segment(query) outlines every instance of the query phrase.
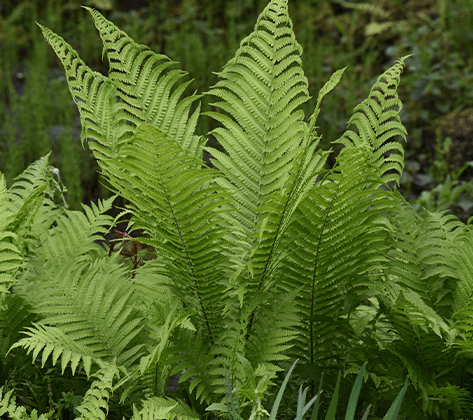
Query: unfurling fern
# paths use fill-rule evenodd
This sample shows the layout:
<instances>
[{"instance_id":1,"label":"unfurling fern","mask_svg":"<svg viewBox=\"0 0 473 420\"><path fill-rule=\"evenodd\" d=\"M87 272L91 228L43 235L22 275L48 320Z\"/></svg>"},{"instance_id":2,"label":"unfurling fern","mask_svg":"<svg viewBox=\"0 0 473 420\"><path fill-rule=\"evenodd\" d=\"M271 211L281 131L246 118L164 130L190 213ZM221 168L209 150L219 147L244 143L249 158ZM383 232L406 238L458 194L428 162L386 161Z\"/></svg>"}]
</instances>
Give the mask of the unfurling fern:
<instances>
[{"instance_id":1,"label":"unfurling fern","mask_svg":"<svg viewBox=\"0 0 473 420\"><path fill-rule=\"evenodd\" d=\"M240 48L219 74L219 81L206 94L215 98L215 111L206 113L221 125L212 132L224 150L209 148L215 169L208 168L203 159L205 140L195 134L201 94L180 99L190 82L179 83L185 72L174 69L172 60L136 43L94 9L88 8L103 41L110 68L108 77L92 71L62 38L40 25L44 35L64 65L69 88L81 114L83 142L93 151L112 191L129 201L126 212L132 215L129 228L139 229L139 240L156 248L156 258L130 269L95 243L115 222L105 214L114 198L84 208L85 214L57 208L52 202L46 162L30 168L8 192L0 181L0 197L8 197L8 205L0 204L0 277L4 290L12 293L1 302L16 311L25 336L20 339L2 326L1 335L15 340L10 355L25 349L41 361L98 377L78 408L83 417L105 418L111 406L120 405L132 418L196 419L210 402L222 407L227 390L226 371L238 394L243 416L258 418L264 411L264 396L247 394L258 376L265 391L275 384L291 358L301 359L300 376L314 388L319 372L325 370L336 396L340 389L333 379L341 372L346 382L368 359L372 392L361 398L366 405L372 397L382 413L384 400L394 400L407 375L415 385L406 391L405 416L418 409L417 399L422 392L423 412L449 419L448 402L455 403L454 416L469 416L473 407L465 396L473 386L458 372L471 361L470 335L461 329L469 324L468 302L473 298L473 281L469 264L473 257L473 232L452 217L439 214L416 215L394 189L404 166L404 152L399 140L407 136L399 117L401 105L397 92L405 56L378 78L367 99L357 106L345 133L336 141L344 146L332 169L324 169L329 152L320 150L316 123L323 97L336 87L345 69L337 70L320 91L315 110L307 122L299 106L310 98L301 60L302 49L295 39L286 0L272 0L259 16L253 32L241 42ZM166 381L181 372L179 402L171 401L166 394ZM464 314L465 325L453 325L453 313ZM460 368L451 362L461 356Z\"/></svg>"}]
</instances>

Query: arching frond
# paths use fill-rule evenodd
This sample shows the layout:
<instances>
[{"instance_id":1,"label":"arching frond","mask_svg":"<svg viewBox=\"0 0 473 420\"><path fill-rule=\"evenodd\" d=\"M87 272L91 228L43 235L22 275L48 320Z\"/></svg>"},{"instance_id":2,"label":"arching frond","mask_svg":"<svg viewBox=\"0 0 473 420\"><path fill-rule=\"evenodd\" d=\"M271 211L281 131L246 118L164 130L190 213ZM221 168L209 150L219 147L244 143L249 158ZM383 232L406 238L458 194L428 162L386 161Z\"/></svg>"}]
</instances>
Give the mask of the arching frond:
<instances>
[{"instance_id":1,"label":"arching frond","mask_svg":"<svg viewBox=\"0 0 473 420\"><path fill-rule=\"evenodd\" d=\"M307 357L310 362L335 356L334 348L329 343L337 333L337 324L329 321L343 315L344 303L350 289L355 288L362 275L372 270L383 267L383 241L386 234L387 223L382 214L389 209L390 201L389 192L377 188L381 181L379 177L379 169L369 161L370 151L365 145L353 148L342 150L337 160L337 164L333 171L327 175L323 182L317 184L299 207L296 219L291 228L294 245L285 262L284 277L279 284L286 290L291 290L295 287L301 287L298 304L305 321L296 345L298 357Z\"/></svg>"},{"instance_id":2,"label":"arching frond","mask_svg":"<svg viewBox=\"0 0 473 420\"><path fill-rule=\"evenodd\" d=\"M80 357L89 358L87 364L89 370L90 362L109 361L116 357L119 364L126 367L132 366L142 354L145 336L138 338L143 325L143 317L132 305L131 293L124 280L126 268L118 265L111 259L107 257L90 262L75 259L52 271L47 268L36 274L36 283L30 286L27 301L33 306L33 311L41 316L41 323L34 328L29 328L29 338L24 338L13 346L21 346L34 351L34 357L43 349L43 365L51 353L55 364L61 354L62 369L71 361L73 371Z\"/></svg>"},{"instance_id":3,"label":"arching frond","mask_svg":"<svg viewBox=\"0 0 473 420\"><path fill-rule=\"evenodd\" d=\"M99 160L114 157L122 143L129 140L141 122L147 122L176 138L182 145L193 151L195 155L202 157L202 145L194 134L195 127L199 113L198 107L189 117L191 104L200 97L194 94L180 101L181 95L190 82L186 82L173 91L176 82L184 76L185 72L174 70L165 71L173 64L166 56L153 53L148 47L137 44L94 9L86 8L91 14L104 43L104 51L108 56L110 64L109 78L92 71L64 39L39 24L46 39L61 60L64 66L70 91L80 111L82 127L81 142L89 140L89 146Z\"/></svg>"},{"instance_id":4,"label":"arching frond","mask_svg":"<svg viewBox=\"0 0 473 420\"><path fill-rule=\"evenodd\" d=\"M371 161L381 169L381 175L384 182L395 181L399 184L399 177L402 172L404 164L404 151L402 145L396 141L391 140L396 136L400 136L406 141L407 131L400 121L399 114L402 104L398 97L397 90L400 81L400 77L404 64L404 60L410 56L406 56L397 60L395 65L382 74L372 88L368 98L355 107L355 112L348 122L348 128L353 124L359 133L348 129L336 143L340 143L347 147L356 147L362 145L370 145L372 150Z\"/></svg>"},{"instance_id":5,"label":"arching frond","mask_svg":"<svg viewBox=\"0 0 473 420\"><path fill-rule=\"evenodd\" d=\"M219 206L225 203L227 194L213 181L217 172L207 168L195 168L198 161L187 149L183 149L176 140L148 124L142 124L131 141L125 145L115 159L104 163L104 169L114 190L132 203L132 207L134 227L144 229L150 238L139 238L145 243L152 245L163 254L168 276L172 287L188 305L198 311L202 324L211 338L216 327L220 324L218 308L222 307L223 286L218 282L225 267L225 261L221 252L223 243L222 238L226 233L219 214L221 210Z\"/></svg>"}]
</instances>

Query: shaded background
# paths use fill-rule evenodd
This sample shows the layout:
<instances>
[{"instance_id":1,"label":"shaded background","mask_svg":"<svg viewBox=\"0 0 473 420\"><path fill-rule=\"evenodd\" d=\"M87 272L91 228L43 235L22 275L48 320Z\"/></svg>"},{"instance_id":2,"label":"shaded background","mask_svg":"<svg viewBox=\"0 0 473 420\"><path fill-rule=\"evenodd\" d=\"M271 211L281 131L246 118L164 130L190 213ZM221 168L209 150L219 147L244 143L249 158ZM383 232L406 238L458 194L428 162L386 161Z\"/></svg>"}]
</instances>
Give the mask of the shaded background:
<instances>
[{"instance_id":1,"label":"shaded background","mask_svg":"<svg viewBox=\"0 0 473 420\"><path fill-rule=\"evenodd\" d=\"M297 39L304 49L302 60L312 98L304 107L306 118L312 113L319 90L335 70L348 66L338 87L324 99L318 122L324 150L332 147L331 142L341 136L355 105L366 97L377 77L401 56L414 53L407 61L398 92L404 105L401 118L409 133L406 149L406 168L401 181L401 192L417 207L432 210L447 209L466 221L473 213L473 172L468 163L473 160L473 3L469 0L386 0L346 1L289 0L289 9ZM89 151L81 147L79 114L67 87L64 71L58 59L43 37L35 20L62 36L93 70L107 74L108 62L102 60L102 43L89 14L81 5L93 6L136 41L170 57L194 79L188 92L204 92L217 81L215 73L234 55L241 39L252 31L258 15L267 4L267 0L191 0L171 1L77 0L21 1L1 0L0 5L0 170L5 174L8 184L34 160L52 150L50 162L60 170L60 177L68 189L66 197L71 208L80 209L80 202L88 203L110 194L101 184L95 161ZM215 126L211 119L202 115L197 128L198 134L204 135ZM203 98L202 111L211 110L208 98ZM333 164L338 150L336 146L329 164Z\"/></svg>"}]
</instances>

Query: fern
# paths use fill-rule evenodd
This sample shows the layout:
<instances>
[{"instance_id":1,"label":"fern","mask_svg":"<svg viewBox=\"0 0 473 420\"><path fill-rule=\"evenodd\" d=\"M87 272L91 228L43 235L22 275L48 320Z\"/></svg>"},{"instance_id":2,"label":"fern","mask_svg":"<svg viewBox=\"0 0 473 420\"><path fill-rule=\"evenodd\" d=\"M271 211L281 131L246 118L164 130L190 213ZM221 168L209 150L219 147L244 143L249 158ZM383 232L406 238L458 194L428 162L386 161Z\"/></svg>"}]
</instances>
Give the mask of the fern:
<instances>
[{"instance_id":1,"label":"fern","mask_svg":"<svg viewBox=\"0 0 473 420\"><path fill-rule=\"evenodd\" d=\"M77 407L77 411L81 414L80 419L101 419L105 420L108 412L108 402L113 390L113 380L118 372L117 366L115 361L112 361L103 366L96 374L97 380L92 383L91 387L87 392L82 401L81 405Z\"/></svg>"},{"instance_id":2,"label":"fern","mask_svg":"<svg viewBox=\"0 0 473 420\"><path fill-rule=\"evenodd\" d=\"M225 233L219 217L219 205L226 194L212 182L216 175L214 171L204 168L196 169L197 159L171 137L147 124L142 124L130 143L125 145L115 159L106 162L103 166L113 188L132 202L134 228L143 228L151 237L140 240L161 250L166 264L166 270L173 287L188 306L197 309L202 327L206 329L209 339L214 341L221 305L222 285L217 283L225 266L221 253L221 238ZM138 167L148 175L143 177L136 176Z\"/></svg>"},{"instance_id":3,"label":"fern","mask_svg":"<svg viewBox=\"0 0 473 420\"><path fill-rule=\"evenodd\" d=\"M349 377L369 358L379 406L382 393L394 398L407 373L416 387L407 391L404 414L409 416L422 398L424 413L449 418L448 403L454 404L454 416L470 414L469 381L458 380L471 358L470 306L473 291L470 262L473 256L471 230L450 215L432 213L417 216L394 189L404 166L404 151L398 140L407 136L398 114L402 106L396 92L406 57L402 57L378 79L366 100L357 106L344 134L337 140L343 147L332 170L324 169L329 152L320 150L316 122L324 96L336 87L345 69L337 70L321 90L313 113L307 123L299 107L309 99L307 81L301 66L302 49L295 39L285 0L272 0L259 16L253 32L241 42L239 50L218 75L220 80L206 94L216 98L213 111L206 113L221 125L212 132L224 150L209 148L216 170L203 162L204 140L194 134L200 111L199 94L180 99L189 84L171 60L136 43L94 9L88 8L103 42L110 66L108 77L90 70L76 53L62 38L40 25L44 35L64 65L70 91L79 109L83 128L81 138L94 153L112 191L128 200L129 228L139 230L138 240L155 248L157 258L131 270L95 243L115 222L104 214L112 206L113 198L84 209L85 214L62 209L47 198L54 194L46 159L29 168L8 192L0 182L0 195L10 196L8 206L0 207L7 222L0 222L0 272L5 290L13 294L4 301L5 308L15 308L25 335L10 348L24 348L42 361L97 375L79 410L83 417L105 418L111 405L127 405L134 418L194 419L198 415L181 401L172 401L164 394L168 376L181 371L181 396L187 396L196 409L213 401L220 408L227 390L226 371L237 390L244 416L258 417L264 410L261 396L249 395L259 377L265 391L271 387L290 356L304 360L301 370L314 388L318 370L339 371ZM357 306L368 299L374 307ZM341 398L349 399L342 385Z\"/></svg>"},{"instance_id":4,"label":"fern","mask_svg":"<svg viewBox=\"0 0 473 420\"><path fill-rule=\"evenodd\" d=\"M192 420L200 418L195 412L181 401L176 401L168 399L154 397L143 401L143 408L138 411L134 406L134 414L131 420L142 420L159 418L169 420Z\"/></svg>"},{"instance_id":5,"label":"fern","mask_svg":"<svg viewBox=\"0 0 473 420\"><path fill-rule=\"evenodd\" d=\"M20 266L22 260L20 251L15 244L17 236L13 230L8 227L12 224L15 213L8 208L7 191L4 178L2 173L0 180L0 214L2 214L2 219L0 222L0 292L2 295L8 291L15 278L13 274ZM3 305L3 296L2 298L1 305Z\"/></svg>"},{"instance_id":6,"label":"fern","mask_svg":"<svg viewBox=\"0 0 473 420\"><path fill-rule=\"evenodd\" d=\"M189 116L191 105L199 96L193 95L180 101L179 99L189 82L183 84L172 92L173 85L186 74L179 70L164 71L173 64L166 56L153 53L148 47L137 44L94 9L86 8L91 14L104 42L104 52L107 52L110 64L110 73L108 78L88 68L74 50L61 38L48 29L40 25L45 37L60 58L65 68L68 84L72 95L79 109L83 128L81 135L82 142L91 139L88 146L104 159L114 157L123 142L130 139L140 122L146 122L176 138L183 146L188 147L198 156L202 156L202 145L197 137L193 135L198 115L198 108Z\"/></svg>"},{"instance_id":7,"label":"fern","mask_svg":"<svg viewBox=\"0 0 473 420\"><path fill-rule=\"evenodd\" d=\"M25 407L16 405L15 397L12 396L14 390L11 390L4 394L3 385L0 389L0 416L4 416L6 413L10 418L17 419L46 420L52 416L55 413L52 411L47 414L42 414L38 417L36 408L35 408L29 416L27 413Z\"/></svg>"},{"instance_id":8,"label":"fern","mask_svg":"<svg viewBox=\"0 0 473 420\"><path fill-rule=\"evenodd\" d=\"M355 112L348 122L348 126L353 124L359 133L349 129L344 134L337 142L342 144L346 147L356 147L362 145L369 145L372 151L371 161L380 168L382 177L384 182L395 181L399 184L399 177L402 173L404 158L403 147L396 141L391 140L396 136L401 136L405 141L407 133L400 120L399 113L401 111L402 105L398 97L397 90L401 74L406 56L397 60L396 64L381 75L373 86L368 98L355 107Z\"/></svg>"}]
</instances>

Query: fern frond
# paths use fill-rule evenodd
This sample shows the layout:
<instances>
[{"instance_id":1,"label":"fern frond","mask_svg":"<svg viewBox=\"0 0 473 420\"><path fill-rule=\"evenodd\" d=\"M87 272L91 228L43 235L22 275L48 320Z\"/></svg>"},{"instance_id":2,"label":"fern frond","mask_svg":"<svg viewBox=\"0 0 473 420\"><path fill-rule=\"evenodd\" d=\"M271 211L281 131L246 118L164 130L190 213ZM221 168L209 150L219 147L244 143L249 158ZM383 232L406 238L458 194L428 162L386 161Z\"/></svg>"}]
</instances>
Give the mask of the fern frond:
<instances>
[{"instance_id":1,"label":"fern frond","mask_svg":"<svg viewBox=\"0 0 473 420\"><path fill-rule=\"evenodd\" d=\"M9 205L7 197L7 192L5 180L2 173L1 175L0 180L0 294L2 295L7 292L15 280L14 273L19 268L22 261L22 258L19 250L15 243L18 237L16 233L8 228L15 216L15 214L9 209ZM0 302L0 307L3 307L3 296Z\"/></svg>"},{"instance_id":2,"label":"fern frond","mask_svg":"<svg viewBox=\"0 0 473 420\"><path fill-rule=\"evenodd\" d=\"M355 107L355 112L347 123L348 129L353 124L356 128L358 133L349 129L334 143L340 143L347 147L356 147L362 145L369 145L372 150L371 161L381 169L381 175L384 182L395 181L399 185L399 177L402 172L404 164L404 151L402 145L396 141L390 141L394 136L401 136L405 141L407 132L400 120L399 115L402 105L398 97L397 90L400 80L400 75L403 69L405 59L410 56L406 56L398 59L394 65L381 75L373 86L368 98Z\"/></svg>"},{"instance_id":3,"label":"fern frond","mask_svg":"<svg viewBox=\"0 0 473 420\"><path fill-rule=\"evenodd\" d=\"M421 216L417 214L414 210L400 194L399 192L394 192L393 196L394 200L389 219L393 228L388 236L387 241L390 248L387 253L388 260L385 271L389 277L390 281L395 281L416 292L427 302L433 305L433 298L432 282L425 282L421 280L423 268L419 261L417 250L417 239L423 229Z\"/></svg>"},{"instance_id":4,"label":"fern frond","mask_svg":"<svg viewBox=\"0 0 473 420\"><path fill-rule=\"evenodd\" d=\"M222 237L226 234L219 214L222 210L218 207L226 201L227 194L213 182L216 172L207 168L195 168L199 161L188 150L181 147L178 142L161 131L147 124L142 124L131 141L125 145L115 159L104 163L104 169L113 189L131 202L134 227L143 229L151 238L139 238L143 242L153 246L162 253L168 276L175 291L190 308L197 310L200 320L210 337L214 336L216 326L220 324L218 308L222 306L223 286L218 283L226 264L221 252L223 243Z\"/></svg>"},{"instance_id":5,"label":"fern frond","mask_svg":"<svg viewBox=\"0 0 473 420\"><path fill-rule=\"evenodd\" d=\"M0 389L0 415L3 419L6 414L9 418L16 419L45 420L51 417L54 413L54 411L49 412L47 415L42 414L38 417L36 409L33 409L30 415L28 415L24 406L17 406L14 395L12 396L14 389L11 390L4 394L4 388L3 385Z\"/></svg>"},{"instance_id":6,"label":"fern frond","mask_svg":"<svg viewBox=\"0 0 473 420\"><path fill-rule=\"evenodd\" d=\"M211 345L208 335L201 330L197 330L197 334L190 334L186 332L180 336L175 347L167 349L167 360L171 367L170 375L182 372L179 381L181 388L187 388L191 394L196 389L196 399L201 402L205 401L208 402L214 400L215 396L214 391L215 388L213 382L215 378L211 375L210 368L210 364L215 358L215 352L209 352Z\"/></svg>"},{"instance_id":7,"label":"fern frond","mask_svg":"<svg viewBox=\"0 0 473 420\"><path fill-rule=\"evenodd\" d=\"M434 213L428 212L423 224L423 229L418 239L418 247L419 259L423 264L425 268L424 276L428 282L436 278L447 279L458 279L455 285L453 295L453 312L460 311L473 297L473 277L471 260L473 256L473 233L465 229L465 225L454 216L442 212Z\"/></svg>"},{"instance_id":8,"label":"fern frond","mask_svg":"<svg viewBox=\"0 0 473 420\"><path fill-rule=\"evenodd\" d=\"M14 179L14 184L9 188L8 192L9 208L15 215L8 227L9 230L17 234L20 242L16 244L22 251L27 245L28 234L30 234L33 222L36 215L44 203L46 194L52 192L49 187L48 172L48 154L33 163L21 174Z\"/></svg>"},{"instance_id":9,"label":"fern frond","mask_svg":"<svg viewBox=\"0 0 473 420\"><path fill-rule=\"evenodd\" d=\"M189 318L191 314L187 311L182 309L182 305L176 299L163 305L152 305L147 311L147 322L149 326L149 333L150 339L153 344L149 352L146 356L141 357L139 367L126 378L129 383L122 393L121 400L123 401L127 398L133 398L134 401L149 397L150 395L164 397L171 367L166 359L175 348L172 344L175 331L179 329L195 330Z\"/></svg>"},{"instance_id":10,"label":"fern frond","mask_svg":"<svg viewBox=\"0 0 473 420\"><path fill-rule=\"evenodd\" d=\"M234 58L229 61L219 75L220 80L208 93L223 100L212 104L225 112L221 113L212 112L206 113L224 125L211 132L227 152L228 156L214 149L209 149L216 159L214 163L226 177L221 182L230 190L234 184L234 216L244 229L246 235L254 233L256 226L266 217L258 209L267 203L270 196L274 191L286 188L286 182L303 139L304 132L303 111L296 109L308 99L307 80L302 71L300 56L303 50L295 39L292 29L292 24L287 11L287 2L272 1L259 16L254 32L243 40ZM257 243L254 238L248 239L252 243Z\"/></svg>"},{"instance_id":11,"label":"fern frond","mask_svg":"<svg viewBox=\"0 0 473 420\"><path fill-rule=\"evenodd\" d=\"M134 414L131 420L149 420L153 419L176 420L197 420L200 418L198 414L183 402L174 400L156 397L152 397L143 401L143 406L140 411L134 406L133 408Z\"/></svg>"},{"instance_id":12,"label":"fern frond","mask_svg":"<svg viewBox=\"0 0 473 420\"><path fill-rule=\"evenodd\" d=\"M104 235L108 232L113 223L113 218L105 213L111 209L114 200L117 196L113 196L106 200L98 200L97 204L91 202L91 206L82 205L84 212L67 210L63 214L56 219L57 225L50 229L41 237L43 245L36 253L36 258L47 264L51 264L57 267L66 264L73 258L82 257L89 260L105 255L103 248L98 245L95 241L103 240Z\"/></svg>"},{"instance_id":13,"label":"fern frond","mask_svg":"<svg viewBox=\"0 0 473 420\"><path fill-rule=\"evenodd\" d=\"M43 26L39 25L46 39L61 60L64 66L70 91L80 111L82 127L81 139L83 143L90 138L89 146L99 160L112 158L118 151L121 145L131 137L141 122L147 122L177 138L185 146L191 148L200 158L202 154L202 146L193 134L199 113L199 108L188 117L192 103L199 97L194 95L179 101L180 96L190 82L180 85L176 90L172 91L175 84L185 73L177 70L164 71L173 64L166 56L156 54L144 46L137 44L94 9L86 8L91 14L104 42L104 50L108 55L110 63L110 75L106 77L90 69L64 39Z\"/></svg>"},{"instance_id":14,"label":"fern frond","mask_svg":"<svg viewBox=\"0 0 473 420\"><path fill-rule=\"evenodd\" d=\"M295 221L290 227L293 240L292 251L284 261L284 272L285 278L279 284L287 291L300 286L301 292L298 298L298 305L302 315L306 320L296 345L298 357L307 357L311 363L318 359L334 355L333 348L324 346L337 333L333 322L317 321L325 316L332 320L343 314L344 301L350 288L357 287L358 279L368 271L383 268L384 260L382 249L386 247L383 243L388 226L382 214L390 208L390 193L377 188L382 182L379 176L379 169L369 161L370 151L364 146L343 150L337 160L337 164L333 171L326 176L324 181L317 184L299 207Z\"/></svg>"},{"instance_id":15,"label":"fern frond","mask_svg":"<svg viewBox=\"0 0 473 420\"><path fill-rule=\"evenodd\" d=\"M26 295L27 301L32 305L34 312L42 317L41 325L30 331L30 337L19 341L15 346L29 347L37 353L46 345L44 360L52 351L54 364L61 353L69 351L80 356L90 357L94 361L109 361L115 357L121 366L130 367L142 354L143 338L136 340L143 326L143 317L131 304L131 293L125 279L126 268L107 257L91 262L74 260L54 270L47 269L36 274L36 284L32 286ZM56 337L55 341L48 342L44 335L49 329L48 325L56 327L61 335ZM51 342L58 343L54 345L47 345Z\"/></svg>"},{"instance_id":16,"label":"fern frond","mask_svg":"<svg viewBox=\"0 0 473 420\"><path fill-rule=\"evenodd\" d=\"M43 368L50 355L55 365L61 356L61 367L63 373L68 364L70 364L73 375L80 361L83 361L85 372L89 375L92 362L99 360L90 349L68 337L60 328L34 323L33 327L29 327L24 332L28 337L20 340L13 345L10 350L18 347L22 347L26 349L28 353L33 352L32 356L33 360L37 359L40 352L42 352L41 359Z\"/></svg>"},{"instance_id":17,"label":"fern frond","mask_svg":"<svg viewBox=\"0 0 473 420\"><path fill-rule=\"evenodd\" d=\"M103 366L95 375L98 379L93 382L90 388L86 393L80 405L76 409L81 414L80 419L100 419L105 420L108 412L108 403L113 391L113 381L118 372L118 369L115 361L111 361Z\"/></svg>"},{"instance_id":18,"label":"fern frond","mask_svg":"<svg viewBox=\"0 0 473 420\"><path fill-rule=\"evenodd\" d=\"M467 304L473 295L473 280L471 260L473 256L473 235L457 218L444 212L436 213L426 212L423 217L417 214L398 193L395 193L396 203L392 210L390 220L394 228L388 242L391 249L388 253L388 262L385 273L389 279L418 293L427 304L437 312L449 318L453 312L458 311Z\"/></svg>"},{"instance_id":19,"label":"fern frond","mask_svg":"<svg viewBox=\"0 0 473 420\"><path fill-rule=\"evenodd\" d=\"M292 346L293 341L296 337L297 333L297 328L300 324L301 318L295 299L301 291L297 289L288 293L276 290L271 292L266 302L262 304L258 305L258 313L247 344L246 356L254 366L260 365L265 367L274 371L279 371L278 362L288 359L287 352Z\"/></svg>"},{"instance_id":20,"label":"fern frond","mask_svg":"<svg viewBox=\"0 0 473 420\"><path fill-rule=\"evenodd\" d=\"M174 85L188 73L174 69L165 73L164 70L177 63L171 61L166 55L156 54L144 45L138 45L124 32L120 30L111 22L106 19L97 11L87 7L83 7L90 12L104 44L103 55L107 54L110 66L109 77L117 87L120 93L120 107L124 110L123 117L127 120L131 120L134 115L138 117L134 122L137 126L141 122L146 122L163 131L175 139L185 148L189 149L197 157L201 158L203 149L193 137L199 113L199 107L189 116L192 104L202 95L190 95L180 101L181 96L192 80L182 84L173 92Z\"/></svg>"}]
</instances>

